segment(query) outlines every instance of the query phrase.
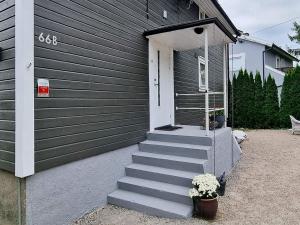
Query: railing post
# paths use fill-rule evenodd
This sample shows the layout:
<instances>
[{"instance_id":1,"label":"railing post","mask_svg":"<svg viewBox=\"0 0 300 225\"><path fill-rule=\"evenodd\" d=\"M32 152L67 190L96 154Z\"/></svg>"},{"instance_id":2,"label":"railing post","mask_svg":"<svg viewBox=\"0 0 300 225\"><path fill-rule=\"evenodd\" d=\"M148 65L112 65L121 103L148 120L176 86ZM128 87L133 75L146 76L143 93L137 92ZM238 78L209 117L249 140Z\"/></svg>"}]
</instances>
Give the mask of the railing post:
<instances>
[{"instance_id":1,"label":"railing post","mask_svg":"<svg viewBox=\"0 0 300 225\"><path fill-rule=\"evenodd\" d=\"M224 93L223 98L224 96L224 113L225 121L224 125L225 129L227 126L228 110L227 103L228 105L227 94L227 49L226 44L224 44L224 48L223 53L224 51L223 55L224 54L223 62L224 78L223 77L224 83L224 88L223 86Z\"/></svg>"},{"instance_id":2,"label":"railing post","mask_svg":"<svg viewBox=\"0 0 300 225\"><path fill-rule=\"evenodd\" d=\"M205 118L206 128L205 126L206 132L207 137L209 134L209 92L208 75L208 33L207 29L204 30L205 40L205 83L206 87L205 100Z\"/></svg>"}]
</instances>

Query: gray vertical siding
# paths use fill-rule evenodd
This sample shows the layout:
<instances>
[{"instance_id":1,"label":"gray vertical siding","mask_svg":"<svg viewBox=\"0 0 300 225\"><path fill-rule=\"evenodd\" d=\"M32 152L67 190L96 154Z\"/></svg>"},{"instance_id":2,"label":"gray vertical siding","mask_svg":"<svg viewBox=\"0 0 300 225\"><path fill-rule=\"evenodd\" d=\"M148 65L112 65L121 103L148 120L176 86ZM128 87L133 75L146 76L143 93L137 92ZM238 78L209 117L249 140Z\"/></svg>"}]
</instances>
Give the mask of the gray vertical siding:
<instances>
[{"instance_id":1,"label":"gray vertical siding","mask_svg":"<svg viewBox=\"0 0 300 225\"><path fill-rule=\"evenodd\" d=\"M188 9L187 1L179 0L149 0L149 19L147 19L147 0L102 1L94 0L85 1L79 0L62 1L58 0L35 0L35 78L48 78L50 82L50 98L35 98L35 158L37 171L64 164L76 160L135 144L145 139L145 135L149 128L148 63L148 42L142 35L144 30L165 25L198 19L198 7L194 4ZM58 39L58 46L45 44L38 41L38 37L41 32L45 34L55 35ZM190 54L185 57L180 56L176 61L191 63ZM162 18L164 9L168 11L168 20Z\"/></svg>"},{"instance_id":2,"label":"gray vertical siding","mask_svg":"<svg viewBox=\"0 0 300 225\"><path fill-rule=\"evenodd\" d=\"M14 71L15 63L14 57L15 53L14 46L15 48L15 43L14 39L15 35L15 13L14 0L2 0L0 3L0 169L6 170L12 172L14 171L15 153L15 147L14 143L15 137L14 133L15 129L15 105L14 107L15 94L14 90L15 84L15 75Z\"/></svg>"}]
</instances>

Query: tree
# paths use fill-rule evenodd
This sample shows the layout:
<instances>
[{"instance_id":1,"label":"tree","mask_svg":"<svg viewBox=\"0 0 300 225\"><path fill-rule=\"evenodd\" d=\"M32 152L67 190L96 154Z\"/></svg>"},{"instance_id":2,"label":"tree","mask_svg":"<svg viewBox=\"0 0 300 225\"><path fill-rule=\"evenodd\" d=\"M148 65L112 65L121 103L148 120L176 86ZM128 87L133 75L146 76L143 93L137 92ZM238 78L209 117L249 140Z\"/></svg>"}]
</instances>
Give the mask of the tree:
<instances>
[{"instance_id":1,"label":"tree","mask_svg":"<svg viewBox=\"0 0 300 225\"><path fill-rule=\"evenodd\" d=\"M280 117L281 127L286 128L290 127L291 125L289 115L292 115L299 119L300 119L300 93L300 67L298 66L294 69L289 71L284 78L284 79L281 96Z\"/></svg>"},{"instance_id":2,"label":"tree","mask_svg":"<svg viewBox=\"0 0 300 225\"><path fill-rule=\"evenodd\" d=\"M300 119L300 68L299 66L294 69L293 77L292 75L292 81L290 94L291 98L290 107L290 115L293 115L295 118Z\"/></svg>"},{"instance_id":3,"label":"tree","mask_svg":"<svg viewBox=\"0 0 300 225\"><path fill-rule=\"evenodd\" d=\"M263 110L265 97L264 94L263 86L261 76L259 72L257 72L255 76L255 82L254 95L254 99L255 115L254 128L260 129L258 128L263 128L263 124L265 120Z\"/></svg>"},{"instance_id":4,"label":"tree","mask_svg":"<svg viewBox=\"0 0 300 225\"><path fill-rule=\"evenodd\" d=\"M252 72L250 72L250 74L247 80L248 85L247 86L247 96L248 94L247 103L248 108L247 112L248 120L247 127L250 128L255 128L256 113L255 102L255 84L254 77Z\"/></svg>"},{"instance_id":5,"label":"tree","mask_svg":"<svg viewBox=\"0 0 300 225\"><path fill-rule=\"evenodd\" d=\"M300 44L300 24L299 24L296 22L294 22L292 30L294 33L293 35L288 35L291 41L293 41L299 44Z\"/></svg>"},{"instance_id":6,"label":"tree","mask_svg":"<svg viewBox=\"0 0 300 225\"><path fill-rule=\"evenodd\" d=\"M243 70L240 70L235 82L234 86L233 84L234 98L234 119L235 127L240 127L244 125L244 121L243 120L245 116L244 114L245 109L244 108L244 97L245 93L244 88L245 84L244 80L244 74Z\"/></svg>"},{"instance_id":7,"label":"tree","mask_svg":"<svg viewBox=\"0 0 300 225\"><path fill-rule=\"evenodd\" d=\"M280 126L284 128L285 128L289 127L290 123L289 114L291 113L292 107L292 100L293 102L291 91L291 87L293 83L294 78L293 80L294 71L292 70L291 70L284 76L284 80L282 88L281 97L280 116Z\"/></svg>"},{"instance_id":8,"label":"tree","mask_svg":"<svg viewBox=\"0 0 300 225\"><path fill-rule=\"evenodd\" d=\"M265 91L266 91L265 96L264 107L265 123L265 127L268 128L274 128L278 127L279 123L279 109L278 96L278 92L276 84L274 79L269 75L266 82L266 86Z\"/></svg>"}]
</instances>

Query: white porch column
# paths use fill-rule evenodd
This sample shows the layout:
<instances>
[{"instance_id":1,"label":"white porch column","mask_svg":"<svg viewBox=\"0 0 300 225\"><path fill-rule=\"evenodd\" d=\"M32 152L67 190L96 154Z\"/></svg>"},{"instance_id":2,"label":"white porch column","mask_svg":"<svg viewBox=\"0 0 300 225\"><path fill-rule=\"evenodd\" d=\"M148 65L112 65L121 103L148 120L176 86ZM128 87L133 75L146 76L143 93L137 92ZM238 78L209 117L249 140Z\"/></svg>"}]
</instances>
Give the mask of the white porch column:
<instances>
[{"instance_id":1,"label":"white porch column","mask_svg":"<svg viewBox=\"0 0 300 225\"><path fill-rule=\"evenodd\" d=\"M23 178L34 174L34 98L34 0L15 0L15 176Z\"/></svg>"},{"instance_id":2,"label":"white porch column","mask_svg":"<svg viewBox=\"0 0 300 225\"><path fill-rule=\"evenodd\" d=\"M206 29L204 30L205 42L205 86L206 84L205 91L206 89L205 98L205 112L206 130L206 135L209 135L209 95L208 91L209 93L208 74L209 70L208 69L208 30Z\"/></svg>"},{"instance_id":3,"label":"white porch column","mask_svg":"<svg viewBox=\"0 0 300 225\"><path fill-rule=\"evenodd\" d=\"M226 44L224 44L224 48L223 53L224 56L223 61L223 70L224 76L223 78L224 82L223 86L224 84L224 95L223 93L224 99L224 111L225 121L224 126L226 129L227 125L228 111L228 107L227 90L227 78L228 80L227 71L227 48Z\"/></svg>"}]
</instances>

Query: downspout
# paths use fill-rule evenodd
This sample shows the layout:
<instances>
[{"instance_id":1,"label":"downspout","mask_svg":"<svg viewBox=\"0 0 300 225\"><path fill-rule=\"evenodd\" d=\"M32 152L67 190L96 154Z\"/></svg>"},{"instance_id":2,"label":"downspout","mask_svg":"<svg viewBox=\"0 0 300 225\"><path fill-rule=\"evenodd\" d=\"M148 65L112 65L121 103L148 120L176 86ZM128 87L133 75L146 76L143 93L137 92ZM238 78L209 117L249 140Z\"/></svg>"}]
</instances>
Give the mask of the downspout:
<instances>
[{"instance_id":1,"label":"downspout","mask_svg":"<svg viewBox=\"0 0 300 225\"><path fill-rule=\"evenodd\" d=\"M268 47L270 48L264 50L262 54L263 54L263 60L262 58L263 62L263 81L265 81L265 53L271 50L273 48Z\"/></svg>"},{"instance_id":2,"label":"downspout","mask_svg":"<svg viewBox=\"0 0 300 225\"><path fill-rule=\"evenodd\" d=\"M263 58L262 60L263 68L263 83L265 80L265 54L266 50L264 50L262 54Z\"/></svg>"}]
</instances>

